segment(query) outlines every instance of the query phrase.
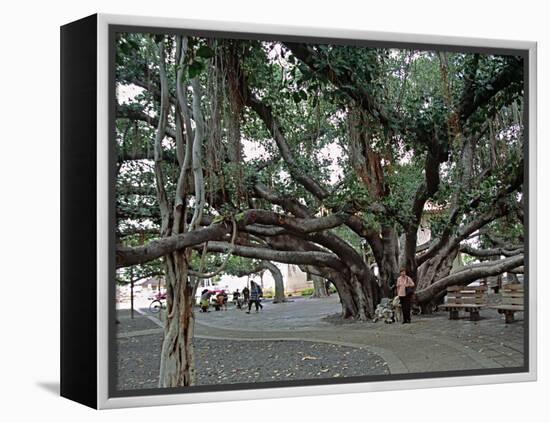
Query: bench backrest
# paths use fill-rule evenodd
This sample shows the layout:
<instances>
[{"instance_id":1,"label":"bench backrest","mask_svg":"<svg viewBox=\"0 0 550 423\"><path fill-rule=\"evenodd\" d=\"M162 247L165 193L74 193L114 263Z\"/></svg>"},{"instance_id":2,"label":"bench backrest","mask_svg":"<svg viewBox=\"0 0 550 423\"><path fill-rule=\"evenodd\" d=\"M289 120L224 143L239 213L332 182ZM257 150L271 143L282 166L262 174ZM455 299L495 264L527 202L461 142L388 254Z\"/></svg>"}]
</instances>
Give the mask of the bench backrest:
<instances>
[{"instance_id":1,"label":"bench backrest","mask_svg":"<svg viewBox=\"0 0 550 423\"><path fill-rule=\"evenodd\" d=\"M524 306L524 288L523 284L507 284L502 286L502 303L507 305L511 305Z\"/></svg>"},{"instance_id":2,"label":"bench backrest","mask_svg":"<svg viewBox=\"0 0 550 423\"><path fill-rule=\"evenodd\" d=\"M454 304L486 304L486 297L487 287L485 286L463 287L465 286L451 286L447 288L447 302Z\"/></svg>"}]
</instances>

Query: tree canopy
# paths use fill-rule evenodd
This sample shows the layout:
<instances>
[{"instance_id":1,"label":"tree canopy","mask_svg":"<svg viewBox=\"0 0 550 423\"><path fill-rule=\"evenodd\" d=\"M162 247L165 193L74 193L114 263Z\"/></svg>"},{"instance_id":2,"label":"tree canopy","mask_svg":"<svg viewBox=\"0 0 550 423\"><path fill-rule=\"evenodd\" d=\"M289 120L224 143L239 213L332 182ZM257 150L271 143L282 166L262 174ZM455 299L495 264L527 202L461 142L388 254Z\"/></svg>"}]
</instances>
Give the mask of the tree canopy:
<instances>
[{"instance_id":1,"label":"tree canopy","mask_svg":"<svg viewBox=\"0 0 550 423\"><path fill-rule=\"evenodd\" d=\"M332 281L340 294L343 317L368 318L380 297L390 293L401 266L417 281L419 302L430 304L444 289L457 253L469 254L481 261L502 257L502 267L490 261L474 278L484 277L516 268L523 263L523 58L502 55L270 41L234 40L119 32L116 42L117 237L117 267L141 265L184 251L189 274L237 273L265 262L293 263ZM431 239L425 246L418 243L419 229L428 227ZM467 274L451 282L465 284L474 280ZM380 270L377 279L369 266L374 262Z\"/></svg>"}]
</instances>

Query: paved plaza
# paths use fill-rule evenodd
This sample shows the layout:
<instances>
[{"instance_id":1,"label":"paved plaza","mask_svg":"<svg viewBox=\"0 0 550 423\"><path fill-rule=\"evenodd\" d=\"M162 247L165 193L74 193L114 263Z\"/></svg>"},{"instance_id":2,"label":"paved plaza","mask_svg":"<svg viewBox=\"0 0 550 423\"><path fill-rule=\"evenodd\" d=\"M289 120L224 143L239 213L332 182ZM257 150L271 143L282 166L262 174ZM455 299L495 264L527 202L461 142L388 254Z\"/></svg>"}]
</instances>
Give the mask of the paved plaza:
<instances>
[{"instance_id":1,"label":"paved plaza","mask_svg":"<svg viewBox=\"0 0 550 423\"><path fill-rule=\"evenodd\" d=\"M297 298L282 304L263 303L264 307L261 312L248 314L231 306L227 311L196 312L196 340L198 384L254 382L348 376L361 376L522 367L524 358L523 343L524 332L522 312L516 315L516 322L506 325L502 316L492 309L482 309L480 321L469 321L466 314L458 321L448 319L448 313L438 312L432 315L413 316L411 325L364 322L343 322L334 318L340 311L339 299L334 295L323 299ZM141 308L132 320L127 310L120 310L117 338L119 351L119 389L131 389L145 387L156 387L160 347L162 340L162 316L150 314L146 308ZM496 301L497 296L490 296L489 303Z\"/></svg>"}]
</instances>

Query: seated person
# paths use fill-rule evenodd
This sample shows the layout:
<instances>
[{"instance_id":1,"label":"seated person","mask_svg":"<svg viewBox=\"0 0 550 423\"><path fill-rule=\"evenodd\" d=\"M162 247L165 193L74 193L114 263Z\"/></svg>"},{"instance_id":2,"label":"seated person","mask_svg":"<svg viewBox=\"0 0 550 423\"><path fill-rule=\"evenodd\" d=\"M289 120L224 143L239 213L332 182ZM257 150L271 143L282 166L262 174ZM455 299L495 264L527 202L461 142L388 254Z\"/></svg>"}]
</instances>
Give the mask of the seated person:
<instances>
[{"instance_id":1,"label":"seated person","mask_svg":"<svg viewBox=\"0 0 550 423\"><path fill-rule=\"evenodd\" d=\"M212 294L206 289L202 291L200 299L200 307L202 312L208 312L208 310L210 302L210 298Z\"/></svg>"}]
</instances>

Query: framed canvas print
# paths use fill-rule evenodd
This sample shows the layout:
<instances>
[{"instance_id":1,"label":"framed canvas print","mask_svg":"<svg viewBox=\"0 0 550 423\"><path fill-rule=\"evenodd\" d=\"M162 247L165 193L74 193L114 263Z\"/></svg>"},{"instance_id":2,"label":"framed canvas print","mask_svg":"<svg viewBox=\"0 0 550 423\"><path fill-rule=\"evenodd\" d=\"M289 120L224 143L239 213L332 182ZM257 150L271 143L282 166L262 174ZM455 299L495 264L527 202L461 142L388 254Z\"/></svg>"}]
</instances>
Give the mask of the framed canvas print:
<instances>
[{"instance_id":1,"label":"framed canvas print","mask_svg":"<svg viewBox=\"0 0 550 423\"><path fill-rule=\"evenodd\" d=\"M108 15L97 14L61 27L61 395L92 407L103 408L522 381L536 379L536 166L536 44L532 42L476 39Z\"/></svg>"}]
</instances>

